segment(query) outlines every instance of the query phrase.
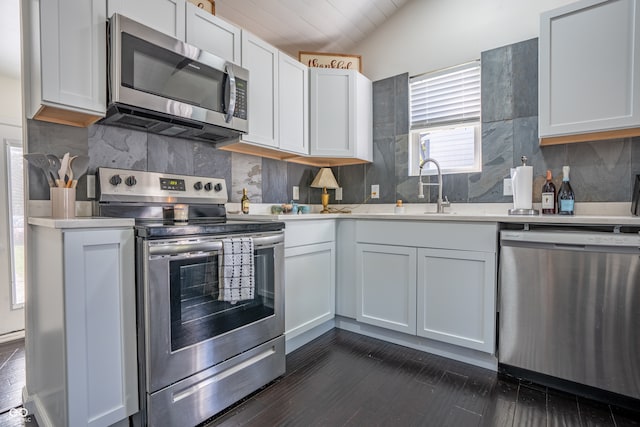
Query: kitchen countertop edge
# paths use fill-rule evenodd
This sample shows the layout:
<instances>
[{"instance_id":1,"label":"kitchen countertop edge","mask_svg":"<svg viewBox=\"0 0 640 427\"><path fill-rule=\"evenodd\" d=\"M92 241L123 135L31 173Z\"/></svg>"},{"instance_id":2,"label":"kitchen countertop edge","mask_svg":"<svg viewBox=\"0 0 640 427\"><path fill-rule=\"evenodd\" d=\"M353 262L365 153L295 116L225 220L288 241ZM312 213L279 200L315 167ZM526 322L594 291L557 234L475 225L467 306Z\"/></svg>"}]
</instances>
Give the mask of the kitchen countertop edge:
<instances>
[{"instance_id":1,"label":"kitchen countertop edge","mask_svg":"<svg viewBox=\"0 0 640 427\"><path fill-rule=\"evenodd\" d=\"M112 228L133 227L136 221L132 218L89 217L80 217L65 219L46 217L28 217L28 224L45 227L59 229L70 229L93 228Z\"/></svg>"},{"instance_id":2,"label":"kitchen countertop edge","mask_svg":"<svg viewBox=\"0 0 640 427\"><path fill-rule=\"evenodd\" d=\"M343 219L384 220L450 222L485 222L508 223L528 223L570 225L601 225L640 226L640 217L628 216L608 216L586 215L563 216L559 215L544 215L520 216L504 214L486 213L479 214L461 213L454 213L441 214L433 213L423 214L363 213L301 214L297 215L289 214L273 215L269 214L227 214L228 219L239 220L266 220L293 221Z\"/></svg>"}]
</instances>

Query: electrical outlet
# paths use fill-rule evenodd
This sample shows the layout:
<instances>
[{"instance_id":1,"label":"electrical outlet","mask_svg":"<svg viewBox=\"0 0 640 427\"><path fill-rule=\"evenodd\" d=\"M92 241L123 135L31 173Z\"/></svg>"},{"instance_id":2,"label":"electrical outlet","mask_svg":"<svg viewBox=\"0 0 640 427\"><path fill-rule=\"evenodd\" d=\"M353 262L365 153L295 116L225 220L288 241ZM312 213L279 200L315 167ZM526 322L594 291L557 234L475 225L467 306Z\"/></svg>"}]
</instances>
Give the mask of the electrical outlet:
<instances>
[{"instance_id":1,"label":"electrical outlet","mask_svg":"<svg viewBox=\"0 0 640 427\"><path fill-rule=\"evenodd\" d=\"M506 196L512 196L513 194L512 186L512 182L511 178L505 178L503 181L503 195Z\"/></svg>"},{"instance_id":2,"label":"electrical outlet","mask_svg":"<svg viewBox=\"0 0 640 427\"><path fill-rule=\"evenodd\" d=\"M293 186L292 195L292 199L295 200L299 200L299 186Z\"/></svg>"},{"instance_id":3,"label":"electrical outlet","mask_svg":"<svg viewBox=\"0 0 640 427\"><path fill-rule=\"evenodd\" d=\"M87 176L86 174L87 182L87 188L86 190L87 194L86 194L88 199L94 199L96 196L96 186L95 175L89 174Z\"/></svg>"},{"instance_id":4,"label":"electrical outlet","mask_svg":"<svg viewBox=\"0 0 640 427\"><path fill-rule=\"evenodd\" d=\"M342 187L339 187L335 189L335 200L337 201L341 201L343 197L343 191Z\"/></svg>"},{"instance_id":5,"label":"electrical outlet","mask_svg":"<svg viewBox=\"0 0 640 427\"><path fill-rule=\"evenodd\" d=\"M379 185L371 185L371 198L374 199L379 199Z\"/></svg>"}]
</instances>

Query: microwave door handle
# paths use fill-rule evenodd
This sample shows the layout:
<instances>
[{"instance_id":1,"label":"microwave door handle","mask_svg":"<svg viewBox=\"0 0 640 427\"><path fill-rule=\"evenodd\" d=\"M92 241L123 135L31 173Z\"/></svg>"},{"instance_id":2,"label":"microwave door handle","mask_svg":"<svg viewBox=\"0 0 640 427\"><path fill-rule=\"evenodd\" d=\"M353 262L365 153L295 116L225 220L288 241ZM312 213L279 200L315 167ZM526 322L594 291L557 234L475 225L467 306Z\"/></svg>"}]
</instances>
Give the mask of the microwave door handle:
<instances>
[{"instance_id":1,"label":"microwave door handle","mask_svg":"<svg viewBox=\"0 0 640 427\"><path fill-rule=\"evenodd\" d=\"M225 120L228 124L232 121L235 110L236 98L236 83L234 74L231 66L228 63L225 67L225 71L228 77L225 87L226 94L225 98L228 99Z\"/></svg>"}]
</instances>

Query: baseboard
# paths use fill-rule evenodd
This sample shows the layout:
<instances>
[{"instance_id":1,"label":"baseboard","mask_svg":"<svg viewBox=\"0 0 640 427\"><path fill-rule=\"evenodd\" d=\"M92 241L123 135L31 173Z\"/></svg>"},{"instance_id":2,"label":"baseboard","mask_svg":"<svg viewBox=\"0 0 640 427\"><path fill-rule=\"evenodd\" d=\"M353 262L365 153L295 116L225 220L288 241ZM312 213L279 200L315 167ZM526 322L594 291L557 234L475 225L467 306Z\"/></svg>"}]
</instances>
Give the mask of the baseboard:
<instances>
[{"instance_id":1,"label":"baseboard","mask_svg":"<svg viewBox=\"0 0 640 427\"><path fill-rule=\"evenodd\" d=\"M19 330L21 331L17 331L1 335L0 336L0 344L17 340L26 338L25 337L25 331L23 330Z\"/></svg>"},{"instance_id":2,"label":"baseboard","mask_svg":"<svg viewBox=\"0 0 640 427\"><path fill-rule=\"evenodd\" d=\"M335 327L335 323L334 319L331 319L303 333L297 335L291 338L287 338L285 334L286 342L285 346L286 354L288 354L295 350L312 341Z\"/></svg>"},{"instance_id":3,"label":"baseboard","mask_svg":"<svg viewBox=\"0 0 640 427\"><path fill-rule=\"evenodd\" d=\"M366 324L364 324L353 319L340 316L336 316L335 323L336 327L342 329L357 333L389 342L451 359L466 363L494 371L498 371L498 363L497 359L494 355L428 339Z\"/></svg>"}]
</instances>

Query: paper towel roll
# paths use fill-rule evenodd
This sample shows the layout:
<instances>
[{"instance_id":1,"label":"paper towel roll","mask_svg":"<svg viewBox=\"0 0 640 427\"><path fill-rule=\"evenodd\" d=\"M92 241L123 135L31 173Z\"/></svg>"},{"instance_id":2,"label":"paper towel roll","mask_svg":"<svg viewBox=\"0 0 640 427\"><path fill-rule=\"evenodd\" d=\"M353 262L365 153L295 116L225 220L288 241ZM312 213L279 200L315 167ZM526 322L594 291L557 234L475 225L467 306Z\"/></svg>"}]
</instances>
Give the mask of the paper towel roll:
<instances>
[{"instance_id":1,"label":"paper towel roll","mask_svg":"<svg viewBox=\"0 0 640 427\"><path fill-rule=\"evenodd\" d=\"M532 202L533 166L519 166L512 170L512 185L513 193L514 209L532 209Z\"/></svg>"}]
</instances>

